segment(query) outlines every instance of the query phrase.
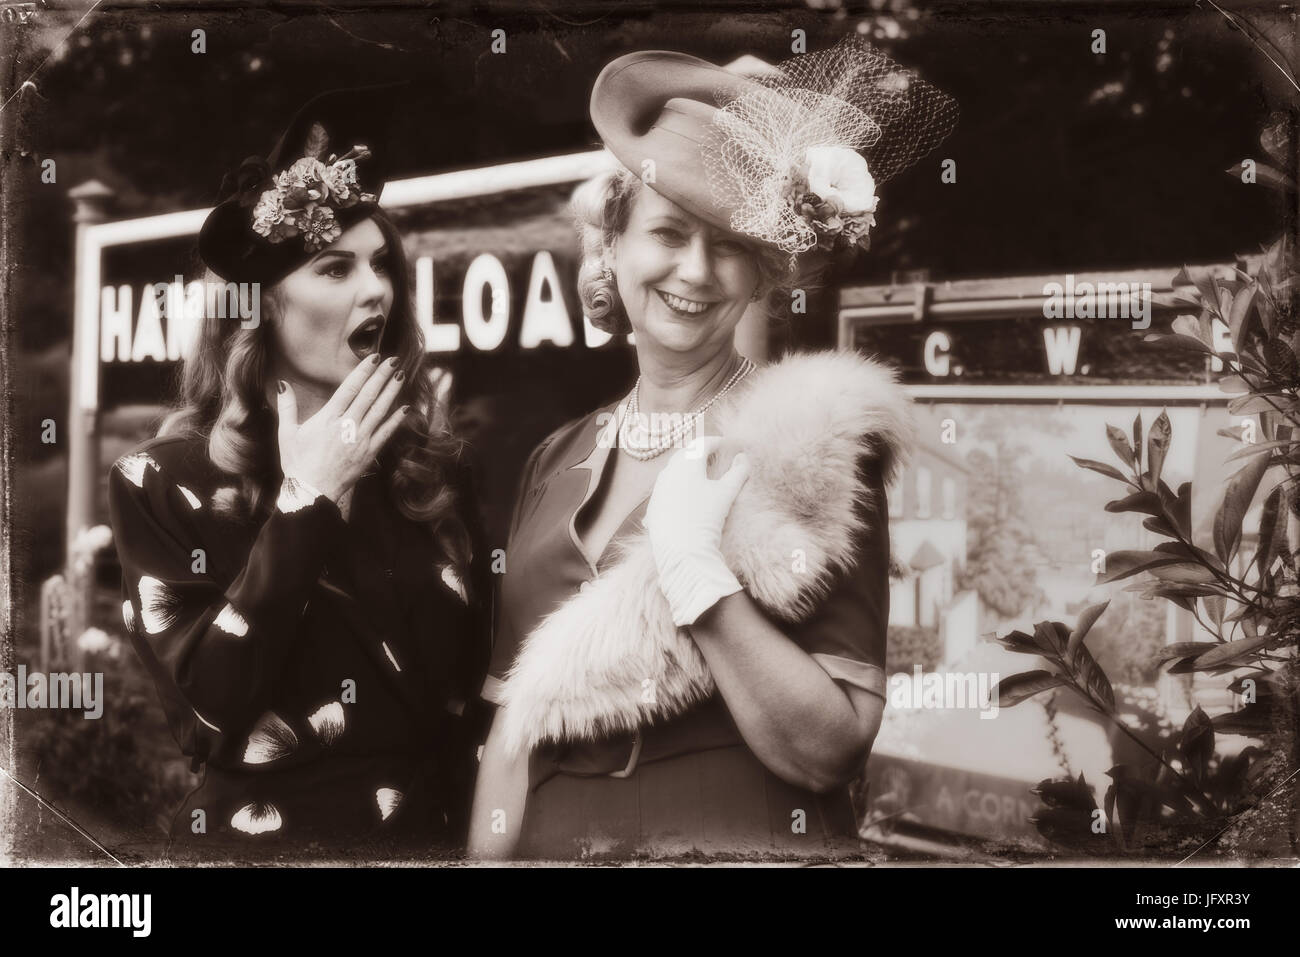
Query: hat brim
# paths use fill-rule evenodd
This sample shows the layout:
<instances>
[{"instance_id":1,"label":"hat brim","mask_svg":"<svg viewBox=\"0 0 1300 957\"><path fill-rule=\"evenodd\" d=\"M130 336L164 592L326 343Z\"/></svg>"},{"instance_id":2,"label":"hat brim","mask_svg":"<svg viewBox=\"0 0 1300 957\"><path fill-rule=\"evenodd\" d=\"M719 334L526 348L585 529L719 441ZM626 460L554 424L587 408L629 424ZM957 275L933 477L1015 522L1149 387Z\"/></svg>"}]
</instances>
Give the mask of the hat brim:
<instances>
[{"instance_id":1,"label":"hat brim","mask_svg":"<svg viewBox=\"0 0 1300 957\"><path fill-rule=\"evenodd\" d=\"M707 180L703 150L717 110L733 97L761 89L759 84L695 57L670 51L640 51L615 59L602 70L591 92L590 111L593 124L605 145L624 167L640 176L646 185L697 217L747 242L763 243L731 228L732 211L714 195Z\"/></svg>"},{"instance_id":2,"label":"hat brim","mask_svg":"<svg viewBox=\"0 0 1300 957\"><path fill-rule=\"evenodd\" d=\"M301 239L296 237L275 244L251 230L251 210L240 205L236 198L219 203L209 214L200 229L198 240L200 256L206 266L224 280L272 285L314 258L316 254L305 250ZM343 231L368 218L379 208L377 203L362 203L334 212L335 220Z\"/></svg>"}]
</instances>

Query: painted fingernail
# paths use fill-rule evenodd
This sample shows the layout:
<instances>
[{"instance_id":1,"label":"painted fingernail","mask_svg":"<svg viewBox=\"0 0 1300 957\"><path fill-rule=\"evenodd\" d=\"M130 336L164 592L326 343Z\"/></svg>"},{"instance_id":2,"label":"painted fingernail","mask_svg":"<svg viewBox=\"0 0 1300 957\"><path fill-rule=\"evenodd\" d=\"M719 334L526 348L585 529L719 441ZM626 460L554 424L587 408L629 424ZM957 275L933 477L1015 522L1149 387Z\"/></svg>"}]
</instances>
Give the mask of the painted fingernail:
<instances>
[{"instance_id":1,"label":"painted fingernail","mask_svg":"<svg viewBox=\"0 0 1300 957\"><path fill-rule=\"evenodd\" d=\"M396 366L398 362L398 356L392 356L387 361L390 366Z\"/></svg>"},{"instance_id":2,"label":"painted fingernail","mask_svg":"<svg viewBox=\"0 0 1300 957\"><path fill-rule=\"evenodd\" d=\"M278 380L277 383L278 392L282 394L287 390L287 383L283 380Z\"/></svg>"},{"instance_id":3,"label":"painted fingernail","mask_svg":"<svg viewBox=\"0 0 1300 957\"><path fill-rule=\"evenodd\" d=\"M380 364L381 358L377 352L370 357L371 364L376 365Z\"/></svg>"},{"instance_id":4,"label":"painted fingernail","mask_svg":"<svg viewBox=\"0 0 1300 957\"><path fill-rule=\"evenodd\" d=\"M398 370L394 376L395 381L402 381L405 377L405 370Z\"/></svg>"},{"instance_id":5,"label":"painted fingernail","mask_svg":"<svg viewBox=\"0 0 1300 957\"><path fill-rule=\"evenodd\" d=\"M399 413L403 416L409 414L410 410L410 405L404 405L399 409Z\"/></svg>"}]
</instances>

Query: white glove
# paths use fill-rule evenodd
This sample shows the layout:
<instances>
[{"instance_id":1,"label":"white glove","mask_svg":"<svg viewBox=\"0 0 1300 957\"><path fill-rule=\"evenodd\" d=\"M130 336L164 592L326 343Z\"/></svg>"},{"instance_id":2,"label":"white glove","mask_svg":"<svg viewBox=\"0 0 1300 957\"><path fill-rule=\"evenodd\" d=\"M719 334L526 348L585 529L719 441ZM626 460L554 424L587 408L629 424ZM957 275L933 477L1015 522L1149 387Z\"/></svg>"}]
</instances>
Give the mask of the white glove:
<instances>
[{"instance_id":1,"label":"white glove","mask_svg":"<svg viewBox=\"0 0 1300 957\"><path fill-rule=\"evenodd\" d=\"M743 452L736 455L729 470L717 480L707 477L707 460L723 441L721 435L697 438L674 454L657 478L642 524L648 531L658 571L660 588L670 605L674 622L678 627L692 624L722 598L741 590L741 585L724 561L720 549L723 526L738 493L748 477L749 467Z\"/></svg>"}]
</instances>

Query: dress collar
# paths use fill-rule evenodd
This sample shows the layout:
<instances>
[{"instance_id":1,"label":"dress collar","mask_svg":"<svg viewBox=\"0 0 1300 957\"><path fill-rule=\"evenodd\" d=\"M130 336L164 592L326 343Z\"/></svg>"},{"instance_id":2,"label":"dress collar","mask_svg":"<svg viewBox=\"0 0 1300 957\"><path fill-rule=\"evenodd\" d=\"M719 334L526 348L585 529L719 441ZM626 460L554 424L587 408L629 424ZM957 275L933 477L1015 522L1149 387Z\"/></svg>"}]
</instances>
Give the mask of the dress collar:
<instances>
[{"instance_id":1,"label":"dress collar","mask_svg":"<svg viewBox=\"0 0 1300 957\"><path fill-rule=\"evenodd\" d=\"M589 473L586 489L581 499L569 515L567 523L568 533L572 543L587 563L593 576L597 573L600 556L592 557L576 532L576 518L587 504L599 486L611 453L617 444L619 424L624 410L620 400L594 411L579 427L579 434L590 436L590 441L579 441L564 470L587 469Z\"/></svg>"},{"instance_id":2,"label":"dress collar","mask_svg":"<svg viewBox=\"0 0 1300 957\"><path fill-rule=\"evenodd\" d=\"M595 485L599 483L610 453L617 443L619 423L623 412L621 399L594 411L580 428L580 434L589 438L575 444L575 449L565 468L572 469L584 468L592 470ZM606 417L602 426L602 417Z\"/></svg>"}]
</instances>

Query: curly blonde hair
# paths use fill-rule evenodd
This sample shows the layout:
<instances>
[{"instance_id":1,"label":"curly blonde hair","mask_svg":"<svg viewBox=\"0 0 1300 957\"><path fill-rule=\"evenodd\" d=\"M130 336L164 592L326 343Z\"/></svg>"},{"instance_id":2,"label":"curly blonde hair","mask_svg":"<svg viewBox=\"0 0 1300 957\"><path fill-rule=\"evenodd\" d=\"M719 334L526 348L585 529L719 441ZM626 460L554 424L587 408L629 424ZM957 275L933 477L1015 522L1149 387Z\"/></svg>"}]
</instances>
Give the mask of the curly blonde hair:
<instances>
[{"instance_id":1,"label":"curly blonde hair","mask_svg":"<svg viewBox=\"0 0 1300 957\"><path fill-rule=\"evenodd\" d=\"M607 333L625 336L633 331L618 293L616 279L605 272L605 256L617 237L626 230L634 202L642 186L639 176L624 167L618 166L582 182L572 193L570 207L581 239L582 257L577 280L577 291L585 313L595 327ZM757 243L748 243L749 248L757 263L761 277L760 292L769 299L776 292L792 288L796 279L796 271L791 257L777 249Z\"/></svg>"}]
</instances>

